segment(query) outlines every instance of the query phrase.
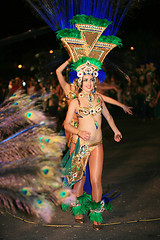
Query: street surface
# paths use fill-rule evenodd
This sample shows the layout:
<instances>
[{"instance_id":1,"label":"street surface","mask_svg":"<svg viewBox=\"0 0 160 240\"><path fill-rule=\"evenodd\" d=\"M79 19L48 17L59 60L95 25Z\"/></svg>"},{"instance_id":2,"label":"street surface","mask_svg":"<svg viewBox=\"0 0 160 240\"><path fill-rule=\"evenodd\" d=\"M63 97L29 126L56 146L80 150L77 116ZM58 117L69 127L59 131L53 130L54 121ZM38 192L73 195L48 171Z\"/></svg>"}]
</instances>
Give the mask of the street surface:
<instances>
[{"instance_id":1,"label":"street surface","mask_svg":"<svg viewBox=\"0 0 160 240\"><path fill-rule=\"evenodd\" d=\"M115 121L123 136L122 142L118 143L114 142L113 138L113 134L107 123L103 123L104 161L103 178L103 189L105 194L114 185L116 190L122 193L118 198L112 201L113 209L111 212L103 212L104 221L102 230L98 232L94 231L87 215L85 217L85 223L81 225L76 224L71 213L64 213L58 207L57 213L49 226L33 217L25 216L22 212L15 215L10 215L7 211L4 215L0 214L0 240L81 240L86 240L90 239L95 240L160 240L160 120L147 120L145 123L133 116L124 116L116 119Z\"/></svg>"}]
</instances>

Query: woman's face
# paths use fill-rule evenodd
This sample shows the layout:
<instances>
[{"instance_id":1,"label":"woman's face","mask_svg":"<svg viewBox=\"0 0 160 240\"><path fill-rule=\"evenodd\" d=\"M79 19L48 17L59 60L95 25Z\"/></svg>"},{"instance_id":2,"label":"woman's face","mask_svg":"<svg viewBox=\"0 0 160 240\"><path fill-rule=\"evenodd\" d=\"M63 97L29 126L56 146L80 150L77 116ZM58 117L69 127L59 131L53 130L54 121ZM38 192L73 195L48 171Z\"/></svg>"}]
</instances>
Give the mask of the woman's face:
<instances>
[{"instance_id":1,"label":"woman's face","mask_svg":"<svg viewBox=\"0 0 160 240\"><path fill-rule=\"evenodd\" d=\"M93 76L91 75L84 75L83 77L82 90L87 93L91 93L92 90L94 86L94 82L95 80Z\"/></svg>"}]
</instances>

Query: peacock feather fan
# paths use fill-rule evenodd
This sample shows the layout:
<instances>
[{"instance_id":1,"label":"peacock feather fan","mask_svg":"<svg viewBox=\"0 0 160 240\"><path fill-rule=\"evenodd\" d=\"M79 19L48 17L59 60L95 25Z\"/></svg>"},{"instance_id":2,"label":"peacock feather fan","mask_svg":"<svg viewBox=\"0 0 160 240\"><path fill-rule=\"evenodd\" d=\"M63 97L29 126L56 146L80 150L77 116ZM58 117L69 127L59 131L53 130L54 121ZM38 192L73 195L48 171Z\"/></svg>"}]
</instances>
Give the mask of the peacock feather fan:
<instances>
[{"instance_id":1,"label":"peacock feather fan","mask_svg":"<svg viewBox=\"0 0 160 240\"><path fill-rule=\"evenodd\" d=\"M40 111L37 103L39 99L46 100L49 95L41 96L35 96L31 98L22 92L16 92L14 95L7 99L1 104L0 113L1 118L0 121L0 184L0 207L4 207L12 209L14 211L18 208L30 214L35 214L38 218L42 218L45 222L50 222L56 211L56 206L57 206L63 203L75 201L75 196L71 189L64 189L62 181L63 176L61 166L61 158L66 144L66 140L64 136L61 136L49 127L55 125L55 120L46 117L42 111Z\"/></svg>"}]
</instances>

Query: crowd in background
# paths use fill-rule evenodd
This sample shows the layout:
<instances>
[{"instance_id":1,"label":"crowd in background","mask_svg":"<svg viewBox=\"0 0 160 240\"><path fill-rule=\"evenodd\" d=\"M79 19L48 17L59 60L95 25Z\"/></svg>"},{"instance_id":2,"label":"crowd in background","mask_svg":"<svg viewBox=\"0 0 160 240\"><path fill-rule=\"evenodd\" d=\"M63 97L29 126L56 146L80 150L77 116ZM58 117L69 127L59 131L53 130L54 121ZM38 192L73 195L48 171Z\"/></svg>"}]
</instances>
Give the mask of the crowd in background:
<instances>
[{"instance_id":1,"label":"crowd in background","mask_svg":"<svg viewBox=\"0 0 160 240\"><path fill-rule=\"evenodd\" d=\"M128 80L127 84L122 84L121 80L117 79L114 75L108 76L105 82L100 84L98 87L98 92L113 98L125 104L125 105L132 106L134 115L140 118L144 121L148 119L160 118L160 83L158 78L156 69L153 63L147 63L149 64L142 65L132 74ZM43 110L49 115L58 117L60 122L64 120L67 108L67 102L64 93L57 80L56 76L53 76L48 79L44 79L30 78L26 79L26 77L21 78L17 77L9 81L7 88L1 84L0 89L0 101L2 102L6 96L11 95L18 89L24 89L28 95L32 95L37 94L35 93L40 92L43 94L50 92L52 93L49 99L45 102L43 106Z\"/></svg>"}]
</instances>

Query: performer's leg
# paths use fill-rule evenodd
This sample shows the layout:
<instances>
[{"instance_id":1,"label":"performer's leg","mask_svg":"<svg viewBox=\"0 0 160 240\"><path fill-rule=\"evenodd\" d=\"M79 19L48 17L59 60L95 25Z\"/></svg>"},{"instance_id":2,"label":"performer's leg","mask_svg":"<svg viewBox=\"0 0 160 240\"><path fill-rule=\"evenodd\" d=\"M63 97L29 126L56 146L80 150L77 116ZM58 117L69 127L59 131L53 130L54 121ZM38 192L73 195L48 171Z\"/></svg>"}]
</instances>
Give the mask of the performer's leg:
<instances>
[{"instance_id":1,"label":"performer's leg","mask_svg":"<svg viewBox=\"0 0 160 240\"><path fill-rule=\"evenodd\" d=\"M90 178L92 189L92 199L97 203L97 207L102 198L102 185L101 181L103 165L103 145L101 144L99 144L91 153L89 160L89 162ZM93 218L93 227L95 230L99 230L101 227L101 223L103 219L101 216L102 219L100 222L100 220L96 220L96 218ZM90 213L90 218L91 220L92 213ZM99 214L101 215L101 213ZM92 212L92 209L91 210Z\"/></svg>"},{"instance_id":2,"label":"performer's leg","mask_svg":"<svg viewBox=\"0 0 160 240\"><path fill-rule=\"evenodd\" d=\"M92 199L96 202L97 202L101 201L102 195L102 185L101 181L103 165L103 145L101 144L99 144L91 153L89 160L89 164L90 178L92 189Z\"/></svg>"},{"instance_id":3,"label":"performer's leg","mask_svg":"<svg viewBox=\"0 0 160 240\"><path fill-rule=\"evenodd\" d=\"M83 195L83 188L85 181L85 176L83 176L82 180L81 180L78 182L74 184L73 188L75 191L76 197L81 197L79 196ZM82 214L78 214L75 216L75 220L79 223L83 223L83 216ZM71 153L72 155L72 153L74 150L76 145L75 143L71 143L70 155Z\"/></svg>"},{"instance_id":4,"label":"performer's leg","mask_svg":"<svg viewBox=\"0 0 160 240\"><path fill-rule=\"evenodd\" d=\"M85 176L83 176L82 180L78 181L80 182L75 183L73 189L75 190L76 194L77 197L81 196L83 193L83 188L85 181Z\"/></svg>"},{"instance_id":5,"label":"performer's leg","mask_svg":"<svg viewBox=\"0 0 160 240\"><path fill-rule=\"evenodd\" d=\"M85 176L83 176L82 180L81 180L76 183L75 183L73 188L75 191L76 196L78 197L82 195L83 193L83 188L85 181ZM72 142L71 145L70 153L71 155L74 150L75 148L75 143Z\"/></svg>"}]
</instances>

